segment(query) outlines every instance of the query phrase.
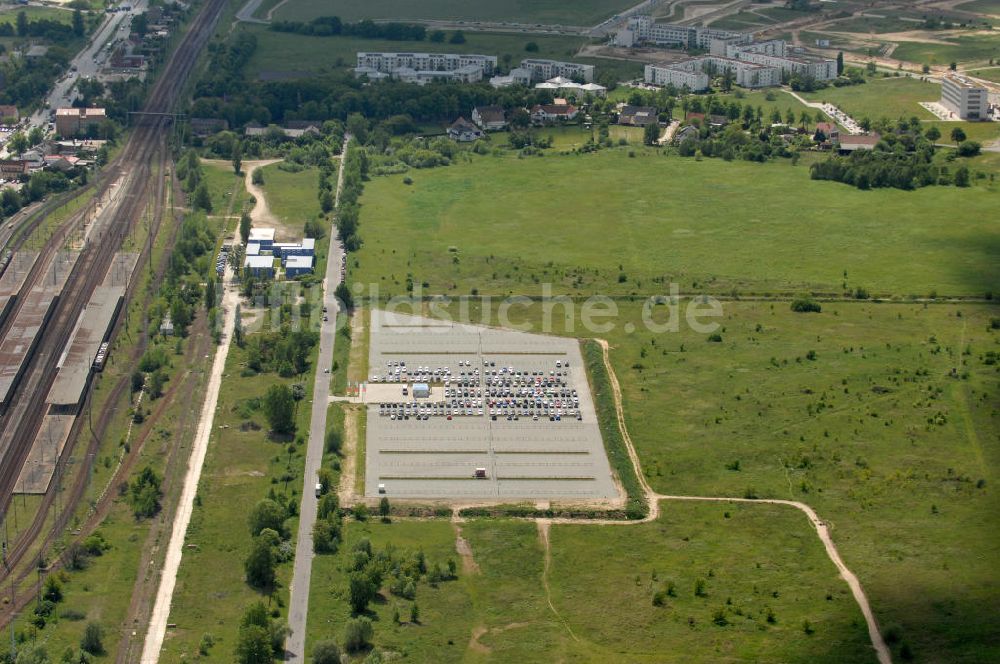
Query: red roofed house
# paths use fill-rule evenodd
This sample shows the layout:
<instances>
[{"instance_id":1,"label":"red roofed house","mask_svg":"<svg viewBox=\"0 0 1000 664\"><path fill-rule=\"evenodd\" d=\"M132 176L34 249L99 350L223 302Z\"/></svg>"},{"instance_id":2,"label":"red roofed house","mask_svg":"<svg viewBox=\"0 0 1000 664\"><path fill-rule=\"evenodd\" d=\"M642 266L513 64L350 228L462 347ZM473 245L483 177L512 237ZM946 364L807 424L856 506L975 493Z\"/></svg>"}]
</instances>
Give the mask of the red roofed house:
<instances>
[{"instance_id":1,"label":"red roofed house","mask_svg":"<svg viewBox=\"0 0 1000 664\"><path fill-rule=\"evenodd\" d=\"M852 135L842 136L839 141L837 150L842 154L846 154L858 150L873 150L876 144L882 139L878 133L874 132L868 135Z\"/></svg>"},{"instance_id":2,"label":"red roofed house","mask_svg":"<svg viewBox=\"0 0 1000 664\"><path fill-rule=\"evenodd\" d=\"M818 122L816 128L816 134L813 136L823 135L827 141L836 142L840 137L839 127L835 123L823 122Z\"/></svg>"},{"instance_id":3,"label":"red roofed house","mask_svg":"<svg viewBox=\"0 0 1000 664\"><path fill-rule=\"evenodd\" d=\"M534 124L547 124L572 120L578 115L578 110L573 104L557 105L535 105L531 110L531 119Z\"/></svg>"}]
</instances>

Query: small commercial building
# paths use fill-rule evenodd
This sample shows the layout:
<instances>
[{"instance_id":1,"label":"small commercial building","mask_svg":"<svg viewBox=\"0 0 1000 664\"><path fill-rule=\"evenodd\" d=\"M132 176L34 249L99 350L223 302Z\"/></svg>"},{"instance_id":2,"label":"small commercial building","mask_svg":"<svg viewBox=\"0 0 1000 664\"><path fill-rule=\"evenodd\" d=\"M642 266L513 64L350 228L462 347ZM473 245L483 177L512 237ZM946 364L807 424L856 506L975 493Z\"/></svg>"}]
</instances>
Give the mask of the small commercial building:
<instances>
[{"instance_id":1,"label":"small commercial building","mask_svg":"<svg viewBox=\"0 0 1000 664\"><path fill-rule=\"evenodd\" d=\"M313 273L313 256L302 256L295 255L286 257L283 261L285 269L285 274L286 278L294 278L303 275Z\"/></svg>"},{"instance_id":2,"label":"small commercial building","mask_svg":"<svg viewBox=\"0 0 1000 664\"><path fill-rule=\"evenodd\" d=\"M274 261L272 256L268 255L259 256L246 256L244 263L244 270L247 275L259 278L273 278L274 274Z\"/></svg>"},{"instance_id":3,"label":"small commercial building","mask_svg":"<svg viewBox=\"0 0 1000 664\"><path fill-rule=\"evenodd\" d=\"M271 249L274 256L282 259L284 264L285 259L292 256L314 256L315 252L315 238L304 238L301 242L285 243L273 243Z\"/></svg>"},{"instance_id":4,"label":"small commercial building","mask_svg":"<svg viewBox=\"0 0 1000 664\"><path fill-rule=\"evenodd\" d=\"M430 389L428 384L424 383L415 383L413 386L413 398L430 398Z\"/></svg>"},{"instance_id":5,"label":"small commercial building","mask_svg":"<svg viewBox=\"0 0 1000 664\"><path fill-rule=\"evenodd\" d=\"M267 251L271 251L274 244L275 232L275 228L257 227L251 228L248 240L248 246L252 243L258 244L260 252Z\"/></svg>"}]
</instances>

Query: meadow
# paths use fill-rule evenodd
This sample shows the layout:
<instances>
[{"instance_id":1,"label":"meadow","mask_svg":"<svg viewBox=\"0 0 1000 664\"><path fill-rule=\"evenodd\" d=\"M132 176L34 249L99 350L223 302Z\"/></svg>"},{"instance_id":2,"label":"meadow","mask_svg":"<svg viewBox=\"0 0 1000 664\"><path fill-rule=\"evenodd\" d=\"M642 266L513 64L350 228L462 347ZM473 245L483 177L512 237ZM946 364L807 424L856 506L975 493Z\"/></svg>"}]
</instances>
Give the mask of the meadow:
<instances>
[{"instance_id":1,"label":"meadow","mask_svg":"<svg viewBox=\"0 0 1000 664\"><path fill-rule=\"evenodd\" d=\"M549 533L551 562L546 562L545 544L534 524L507 520L471 520L456 524L441 521L346 522L345 540L337 554L315 558L309 617L309 643L329 638L341 641L350 611L346 601L346 576L355 543L366 537L376 551L390 544L398 552L422 550L430 564L456 560L459 578L432 586L423 581L417 586L418 622L409 621L410 602L383 590L366 614L375 622L375 649L416 661L465 662L506 661L654 662L673 661L708 662L739 658L796 662L872 661L861 614L803 518L792 511L773 508L669 504L657 522L630 526L553 525ZM677 590L663 606L653 606L652 595L672 582ZM471 560L461 561L454 550L459 528L471 551ZM762 541L755 535L763 528L776 531L774 537ZM699 577L705 582L704 597L693 594ZM816 632L809 637L802 629L806 619ZM392 621L394 607L403 615L400 625ZM767 622L768 608L775 622Z\"/></svg>"},{"instance_id":2,"label":"meadow","mask_svg":"<svg viewBox=\"0 0 1000 664\"><path fill-rule=\"evenodd\" d=\"M360 227L364 245L352 261L352 280L378 285L382 295L402 295L407 274L429 294L539 294L543 283L552 283L553 292L586 295L598 292L614 295L663 293L667 282L677 282L682 292L843 292L845 271L849 276L848 289L861 284L876 295L981 295L1000 284L996 261L997 231L984 224L995 207L996 191L986 184L967 189L933 187L911 192L888 190L863 192L849 186L810 180L807 166L784 161L760 164L663 156L640 148L632 159L624 148L588 155L550 156L519 159L509 156L476 158L467 164L374 179L366 185ZM958 205L965 211L959 218L950 213Z\"/></svg>"},{"instance_id":3,"label":"meadow","mask_svg":"<svg viewBox=\"0 0 1000 664\"><path fill-rule=\"evenodd\" d=\"M269 31L255 26L243 28L256 33L258 40L258 46L246 69L252 77L262 72L308 70L314 73L335 69L354 68L358 51L400 51L476 53L498 56L501 68L516 66L523 59L529 57L568 60L597 66L597 72L611 72L622 80L642 76L642 67L640 63L596 58L577 58L576 53L590 41L583 37L575 36L480 32L468 32L464 44L436 44L429 41L419 42L404 42L343 37L314 37ZM539 47L537 52L529 52L524 49L531 41Z\"/></svg>"},{"instance_id":4,"label":"meadow","mask_svg":"<svg viewBox=\"0 0 1000 664\"><path fill-rule=\"evenodd\" d=\"M374 0L361 4L347 0L291 0L275 12L275 18L281 20L309 20L318 16L336 15L347 21L356 21L365 19L424 20L444 20L496 22L508 22L579 25L594 25L633 5L629 0L585 0L569 3L558 0L496 0L489 2L478 0L427 0L417 3L406 0Z\"/></svg>"},{"instance_id":5,"label":"meadow","mask_svg":"<svg viewBox=\"0 0 1000 664\"><path fill-rule=\"evenodd\" d=\"M963 2L955 8L965 11L977 12L985 14L997 15L1000 16L1000 0L974 0L967 2Z\"/></svg>"},{"instance_id":6,"label":"meadow","mask_svg":"<svg viewBox=\"0 0 1000 664\"><path fill-rule=\"evenodd\" d=\"M970 75L996 82L1000 82L1000 67L992 67L990 68L975 70L968 72Z\"/></svg>"},{"instance_id":7,"label":"meadow","mask_svg":"<svg viewBox=\"0 0 1000 664\"><path fill-rule=\"evenodd\" d=\"M992 35L974 35L946 39L947 44L937 43L928 43L907 41L901 42L893 52L892 57L899 60L903 60L921 64L925 63L933 65L946 65L952 62L963 62L985 60L1000 57L1000 37Z\"/></svg>"}]
</instances>

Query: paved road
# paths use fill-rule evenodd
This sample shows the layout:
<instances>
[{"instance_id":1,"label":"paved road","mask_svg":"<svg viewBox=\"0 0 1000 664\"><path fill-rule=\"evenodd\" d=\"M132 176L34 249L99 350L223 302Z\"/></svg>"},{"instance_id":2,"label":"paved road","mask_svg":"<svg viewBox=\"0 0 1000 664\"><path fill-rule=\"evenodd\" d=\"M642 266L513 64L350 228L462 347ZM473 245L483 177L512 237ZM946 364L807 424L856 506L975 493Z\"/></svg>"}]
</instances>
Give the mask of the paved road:
<instances>
[{"instance_id":1,"label":"paved road","mask_svg":"<svg viewBox=\"0 0 1000 664\"><path fill-rule=\"evenodd\" d=\"M286 662L305 662L305 639L313 557L312 531L317 517L317 500L315 496L315 485L324 450L331 375L325 370L331 368L336 337L337 307L332 295L340 282L343 249L336 235L336 228L331 228L331 243L323 289L323 304L328 310L329 321L322 324L313 393L310 433L307 446L305 467L289 607L289 636L286 643ZM338 203L343 181L343 167L338 169L336 197ZM345 138L342 155L346 153L349 138Z\"/></svg>"}]
</instances>

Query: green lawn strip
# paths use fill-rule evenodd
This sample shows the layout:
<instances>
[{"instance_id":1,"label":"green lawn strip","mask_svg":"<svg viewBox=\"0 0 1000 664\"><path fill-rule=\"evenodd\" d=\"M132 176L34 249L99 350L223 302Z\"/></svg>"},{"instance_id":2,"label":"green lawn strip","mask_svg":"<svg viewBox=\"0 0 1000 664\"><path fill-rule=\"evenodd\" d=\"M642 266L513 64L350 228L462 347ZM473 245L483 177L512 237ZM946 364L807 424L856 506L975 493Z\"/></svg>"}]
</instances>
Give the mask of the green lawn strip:
<instances>
[{"instance_id":1,"label":"green lawn strip","mask_svg":"<svg viewBox=\"0 0 1000 664\"><path fill-rule=\"evenodd\" d=\"M610 379L604 364L602 348L595 340L588 340L583 345L584 357L601 432L609 462L627 495L626 514L631 519L641 518L648 514L649 507L646 502L641 485L637 477L619 428Z\"/></svg>"},{"instance_id":2,"label":"green lawn strip","mask_svg":"<svg viewBox=\"0 0 1000 664\"><path fill-rule=\"evenodd\" d=\"M702 161L640 150L632 160L622 148L593 154L536 158L482 157L460 165L412 172L413 186L403 185L403 176L376 177L366 184L359 230L365 245L355 256L352 278L386 297L403 294L408 273L416 283L429 282L424 294L540 294L544 283L552 283L552 291L585 297L595 292L611 295L666 294L667 282L677 282L682 292L841 292L845 269L852 284L862 284L874 294L981 294L994 288L1000 279L990 248L996 235L982 224L991 216L996 195L990 183L968 189L931 187L912 192L885 190L863 192L845 185L810 180L806 164Z\"/></svg>"},{"instance_id":3,"label":"green lawn strip","mask_svg":"<svg viewBox=\"0 0 1000 664\"><path fill-rule=\"evenodd\" d=\"M698 504L663 502L661 515L656 522L619 528L555 525L551 528L552 564L550 579L554 605L588 649L604 648L613 653L627 653L629 661L657 662L668 652L683 652L685 661L875 662L865 623L847 586L839 577L806 518L798 510L772 505ZM673 585L674 595L664 593L663 606L653 606L653 596ZM699 578L704 582L704 597L694 594ZM815 633L804 633L806 619Z\"/></svg>"},{"instance_id":4,"label":"green lawn strip","mask_svg":"<svg viewBox=\"0 0 1000 664\"><path fill-rule=\"evenodd\" d=\"M249 199L244 184L244 174L236 175L229 163L202 162L204 178L211 196L213 208L212 214L219 216L227 215L239 217Z\"/></svg>"},{"instance_id":5,"label":"green lawn strip","mask_svg":"<svg viewBox=\"0 0 1000 664\"><path fill-rule=\"evenodd\" d=\"M1000 82L1000 67L991 67L989 68L970 71L968 73L973 76L996 82Z\"/></svg>"},{"instance_id":6,"label":"green lawn strip","mask_svg":"<svg viewBox=\"0 0 1000 664\"><path fill-rule=\"evenodd\" d=\"M337 337L334 348L331 371L332 375L331 388L331 394L343 396L346 392L349 360L352 341L349 318L346 313L338 312L336 321ZM364 315L360 311L354 315Z\"/></svg>"},{"instance_id":7,"label":"green lawn strip","mask_svg":"<svg viewBox=\"0 0 1000 664\"><path fill-rule=\"evenodd\" d=\"M527 4L519 0L500 0L489 2L478 0L426 0L420 3L414 3L407 0L371 0L362 7L349 0L291 0L275 13L275 18L282 20L309 20L318 16L337 15L347 22L365 19L390 19L402 21L420 19L465 19L471 21L506 21L526 23L563 24L588 26L596 24L618 12L631 6L628 0L583 0L570 4L556 0L538 0Z\"/></svg>"}]
</instances>

